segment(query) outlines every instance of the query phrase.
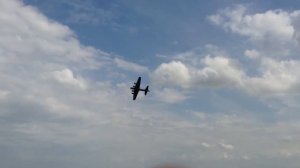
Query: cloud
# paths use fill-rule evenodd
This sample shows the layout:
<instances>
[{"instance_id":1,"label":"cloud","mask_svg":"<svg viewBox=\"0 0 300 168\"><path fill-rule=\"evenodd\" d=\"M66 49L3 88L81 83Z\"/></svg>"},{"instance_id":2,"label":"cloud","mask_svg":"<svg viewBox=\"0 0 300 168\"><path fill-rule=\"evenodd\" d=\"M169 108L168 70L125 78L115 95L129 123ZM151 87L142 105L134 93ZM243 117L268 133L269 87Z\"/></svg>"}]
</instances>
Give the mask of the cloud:
<instances>
[{"instance_id":1,"label":"cloud","mask_svg":"<svg viewBox=\"0 0 300 168\"><path fill-rule=\"evenodd\" d=\"M173 61L169 63L164 63L159 66L153 73L153 81L156 83L161 84L165 84L178 86L185 87L189 87L190 74L189 70L182 62L178 61Z\"/></svg>"},{"instance_id":2,"label":"cloud","mask_svg":"<svg viewBox=\"0 0 300 168\"><path fill-rule=\"evenodd\" d=\"M24 5L22 1L13 0L9 1L0 0L0 61L1 67L0 75L1 81L0 85L1 89L0 93L1 137L5 137L0 144L0 148L8 148L12 151L18 152L27 145L33 147L23 156L28 156L30 161L42 160L46 162L47 158L43 158L36 153L43 151L55 160L61 157L50 154L50 150L43 149L43 142L60 146L67 151L66 144L82 144L98 136L93 136L91 125L97 125L98 129L103 125L111 124L114 119L118 119L125 123L130 123L133 119L127 115L136 109L126 109L128 102L123 100L131 100L128 94L113 81L109 80L112 73L122 73L118 68L120 62L136 70L145 70L145 68L129 62L125 62L118 58L114 58L110 54L95 48L83 45L78 40L74 32L68 27L50 19L45 16L32 6ZM9 158L19 160L18 164L22 164L22 156L13 155ZM125 113L125 118L118 117L117 113ZM91 77L90 73L97 73L97 79ZM13 163L6 163L9 168ZM78 152L85 149L77 148ZM12 142L10 137L14 137ZM108 72L109 68L113 69Z\"/></svg>"},{"instance_id":3,"label":"cloud","mask_svg":"<svg viewBox=\"0 0 300 168\"><path fill-rule=\"evenodd\" d=\"M0 0L0 79L0 133L1 137L0 146L0 160L3 167L36 167L42 165L46 168L55 167L131 167L150 167L166 161L175 161L182 162L195 167L201 164L205 167L223 165L224 156L235 162L239 162L240 157L247 153L255 163L268 158L273 161L282 159L282 163L286 163L286 153L292 159L297 158L292 163L299 163L299 136L295 133L299 128L299 122L280 121L273 123L265 123L242 114L231 117L224 116L223 112L218 115L211 113L194 115L182 114L191 107L162 104L149 98L147 102L132 102L128 82L119 83L111 79L111 73L124 73L123 69L136 72L147 68L114 57L110 54L95 48L86 46L80 43L70 28L48 18L35 8L23 4L23 1L9 0L11 1ZM237 60L220 55L197 58L201 64L190 64L181 59L162 64L154 72L157 84L172 84L175 88L161 87L168 97L164 100L176 102L189 98L186 94L190 88L207 87L216 88L234 85L239 85L246 80L245 73ZM286 62L282 61L273 62L267 60L263 63L268 70L262 70L268 79L268 74L277 74L285 79L286 72L296 68L298 63L290 61ZM209 145L220 144L217 142L230 142L230 144L223 143L223 147L204 147ZM292 137L288 143L282 142L282 137ZM278 63L280 68L276 70ZM160 73L167 75L162 77Z\"/></svg>"},{"instance_id":4,"label":"cloud","mask_svg":"<svg viewBox=\"0 0 300 168\"><path fill-rule=\"evenodd\" d=\"M177 103L183 101L187 99L187 96L186 96L181 92L178 90L169 88L165 88L162 90L160 90L155 93L155 95L157 98L157 99L167 103Z\"/></svg>"},{"instance_id":5,"label":"cloud","mask_svg":"<svg viewBox=\"0 0 300 168\"><path fill-rule=\"evenodd\" d=\"M20 64L31 63L26 66L32 66L33 63L36 66L41 66L42 61L47 62L48 61L57 64L65 64L69 61L78 66L85 66L85 68L94 68L99 66L100 62L97 61L96 57L107 57L99 51L90 47L82 46L76 38L74 33L67 27L47 18L41 14L34 8L30 6L23 6L18 1L7 2L1 2L1 24L2 22L1 31L2 37L0 41L1 47L1 55L9 55L8 59L2 60L2 63L11 63ZM21 10L15 10L14 8L17 8ZM22 55L21 58L17 56ZM44 66L43 68L48 68Z\"/></svg>"},{"instance_id":6,"label":"cloud","mask_svg":"<svg viewBox=\"0 0 300 168\"><path fill-rule=\"evenodd\" d=\"M299 15L299 11L288 12L283 10L269 10L262 13L248 14L246 6L238 5L231 8L227 8L218 12L217 14L211 15L207 18L214 24L223 27L224 29L233 33L241 35L249 38L255 46L264 52L267 56L272 57L278 57L287 56L290 52L290 50L296 47L296 43L295 36L298 31L295 26L297 22Z\"/></svg>"},{"instance_id":7,"label":"cloud","mask_svg":"<svg viewBox=\"0 0 300 168\"><path fill-rule=\"evenodd\" d=\"M250 94L250 95L266 97L277 97L280 95L289 95L292 93L298 92L299 88L298 85L300 80L299 67L300 62L297 60L283 60L281 61L265 57L255 58L260 60L256 70L258 71L257 75L249 75L244 67L237 59L221 56L211 57L210 55L200 60L201 64L197 66L185 63L179 61L161 64L152 74L152 78L153 82L159 85L167 87L176 86L185 89L217 88L232 88L243 91ZM248 54L258 54L254 51L249 51ZM193 56L197 58L197 55Z\"/></svg>"},{"instance_id":8,"label":"cloud","mask_svg":"<svg viewBox=\"0 0 300 168\"><path fill-rule=\"evenodd\" d=\"M300 62L296 60L280 61L278 61L271 59L266 58L262 60L261 66L262 76L260 77L248 77L248 79L246 79L247 84L247 88L246 89L252 93L261 94L266 94L268 95L273 93L274 95L279 94L288 94L292 91L294 91L298 90L297 87L300 78L299 69Z\"/></svg>"},{"instance_id":9,"label":"cloud","mask_svg":"<svg viewBox=\"0 0 300 168\"><path fill-rule=\"evenodd\" d=\"M206 148L210 148L211 146L211 145L205 142L202 142L201 145Z\"/></svg>"},{"instance_id":10,"label":"cloud","mask_svg":"<svg viewBox=\"0 0 300 168\"><path fill-rule=\"evenodd\" d=\"M244 55L249 58L252 59L257 59L260 55L260 54L257 50L253 49L251 50L245 50Z\"/></svg>"},{"instance_id":11,"label":"cloud","mask_svg":"<svg viewBox=\"0 0 300 168\"><path fill-rule=\"evenodd\" d=\"M270 36L281 41L289 41L292 39L294 32L294 27L292 26L290 16L293 14L280 10L270 10L263 13L259 13L251 15L246 15L246 7L240 5L233 8L227 8L219 12L218 14L212 15L208 17L214 24L222 26L226 29L238 34L249 37L254 40L259 40Z\"/></svg>"},{"instance_id":12,"label":"cloud","mask_svg":"<svg viewBox=\"0 0 300 168\"><path fill-rule=\"evenodd\" d=\"M162 88L155 91L161 96L162 100L172 100L171 97L177 98L176 94L167 94L166 90L170 89L182 94L182 98L177 101L182 101L187 98L194 99L197 92L207 88L214 89L233 89L247 94L251 96L269 100L275 99L282 103L286 104L289 107L297 108L297 106L293 99L297 99L297 96L300 90L299 87L300 76L299 72L300 62L297 60L277 60L266 57L260 57L255 59L259 64L254 64L256 67L256 74L249 73L247 69L243 68L243 64L236 59L221 56L213 57L207 56L207 57L200 59L201 64L197 66L187 63L181 62L179 67L183 67L185 73L175 73L178 69L174 68L173 63L164 63L151 73L152 82L155 88ZM265 104L271 102L262 102Z\"/></svg>"},{"instance_id":13,"label":"cloud","mask_svg":"<svg viewBox=\"0 0 300 168\"><path fill-rule=\"evenodd\" d=\"M226 86L224 87L231 86L241 85L242 79L244 75L244 72L239 68L237 63L232 59L220 56L219 56L212 58L208 56L202 60L203 62L204 67L202 69L195 72L196 76L194 80L195 80L196 84L203 84L207 86L212 86L219 87Z\"/></svg>"},{"instance_id":14,"label":"cloud","mask_svg":"<svg viewBox=\"0 0 300 168\"><path fill-rule=\"evenodd\" d=\"M139 73L144 73L149 71L147 67L139 65L134 63L128 62L124 60L117 58L115 58L114 61L118 67L122 69L131 71Z\"/></svg>"},{"instance_id":15,"label":"cloud","mask_svg":"<svg viewBox=\"0 0 300 168\"><path fill-rule=\"evenodd\" d=\"M247 14L247 7L240 5L234 7L225 9L220 11L216 14L209 16L208 19L214 24L222 27L226 30L245 37L249 38L252 43L251 48L244 51L244 55L254 61L250 66L237 57L232 56L226 52L212 45L206 45L206 50L202 49L195 49L180 53L172 57L174 60L167 63L163 63L152 73L153 81L163 86L174 86L186 89L203 88L233 88L243 91L252 96L280 98L290 96L299 90L298 86L300 81L299 66L299 60L294 58L292 53L297 53L296 44L296 36L299 29L298 24L299 11L287 12L283 10L270 10L261 13Z\"/></svg>"},{"instance_id":16,"label":"cloud","mask_svg":"<svg viewBox=\"0 0 300 168\"><path fill-rule=\"evenodd\" d=\"M201 60L202 68L198 69L198 68L191 65L186 65L179 61L173 61L169 63L164 63L159 66L153 73L153 82L163 85L168 85L173 86L171 85L179 86L183 88L198 87L198 88L209 87L223 87L240 85L242 81L243 75L244 77L244 72L239 68L234 60L226 57L221 56L213 57L207 56Z\"/></svg>"},{"instance_id":17,"label":"cloud","mask_svg":"<svg viewBox=\"0 0 300 168\"><path fill-rule=\"evenodd\" d=\"M53 74L55 78L56 79L60 82L66 84L72 85L78 87L82 89L85 89L87 87L85 83L82 79L76 79L74 76L73 72L69 69L64 69L60 71L57 71L53 72Z\"/></svg>"},{"instance_id":18,"label":"cloud","mask_svg":"<svg viewBox=\"0 0 300 168\"><path fill-rule=\"evenodd\" d=\"M234 148L234 146L230 144L220 143L219 144L220 146L225 149L229 150L233 150Z\"/></svg>"}]
</instances>

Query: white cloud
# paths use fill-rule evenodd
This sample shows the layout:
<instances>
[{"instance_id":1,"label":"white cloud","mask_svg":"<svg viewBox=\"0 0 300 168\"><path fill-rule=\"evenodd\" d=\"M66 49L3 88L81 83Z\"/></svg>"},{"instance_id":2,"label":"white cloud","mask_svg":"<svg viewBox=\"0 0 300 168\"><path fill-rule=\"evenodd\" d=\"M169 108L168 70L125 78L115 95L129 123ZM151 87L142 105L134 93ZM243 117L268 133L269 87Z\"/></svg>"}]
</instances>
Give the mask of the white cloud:
<instances>
[{"instance_id":1,"label":"white cloud","mask_svg":"<svg viewBox=\"0 0 300 168\"><path fill-rule=\"evenodd\" d=\"M258 65L254 64L257 67L251 67L258 72L254 75L247 74L247 69L241 67L244 67L237 59L221 56L214 56L216 57L207 56L199 60L199 64L192 64L188 61L194 58L199 59L197 55L190 55L187 62L175 61L161 64L152 74L153 83L167 87L180 87L185 90L207 88L232 88L241 90L253 96L266 97L272 97L281 98L280 96L299 92L300 70L299 71L300 61L291 59L287 60L278 60L266 57L265 57L255 50L246 50L245 55L257 60Z\"/></svg>"},{"instance_id":2,"label":"white cloud","mask_svg":"<svg viewBox=\"0 0 300 168\"><path fill-rule=\"evenodd\" d=\"M154 83L157 83L162 85L179 86L183 88L198 87L198 88L205 87L228 87L241 85L242 79L244 75L243 71L240 69L235 61L226 57L219 56L211 58L212 57L208 56L200 60L204 68L199 69L190 65L185 65L184 63L177 61L173 61L169 63L164 63L159 66L153 73L153 78Z\"/></svg>"},{"instance_id":3,"label":"white cloud","mask_svg":"<svg viewBox=\"0 0 300 168\"><path fill-rule=\"evenodd\" d=\"M1 26L0 30L2 38L0 40L2 55L10 55L5 59L1 59L1 63L13 63L17 65L20 64L31 63L25 66L32 66L33 63L36 66L42 66L42 59L44 62L48 61L57 64L71 62L80 66L85 66L85 68L92 68L99 67L99 62L95 59L99 54L99 57L107 57L105 55L95 49L90 47L82 46L76 38L73 32L66 26L60 24L47 18L38 12L35 8L28 6L24 6L18 1L10 1L8 2L1 2Z\"/></svg>"},{"instance_id":4,"label":"white cloud","mask_svg":"<svg viewBox=\"0 0 300 168\"><path fill-rule=\"evenodd\" d=\"M277 94L289 94L292 90L296 91L300 78L299 68L300 66L300 62L295 60L283 61L278 61L271 59L266 58L262 60L261 66L262 76L260 77L250 77L246 80L247 86L246 90L250 91L250 93L261 94L268 94L266 95L272 94L276 95Z\"/></svg>"},{"instance_id":5,"label":"white cloud","mask_svg":"<svg viewBox=\"0 0 300 168\"><path fill-rule=\"evenodd\" d=\"M233 8L228 8L222 11L215 15L209 16L209 19L215 24L223 26L224 28L236 33L249 37L254 40L259 40L271 36L278 40L289 41L292 39L294 32L294 28L291 23L291 13L286 12L281 10L271 10L264 13L259 13L251 15L246 15L246 8L240 5Z\"/></svg>"},{"instance_id":6,"label":"white cloud","mask_svg":"<svg viewBox=\"0 0 300 168\"><path fill-rule=\"evenodd\" d=\"M208 148L213 147L211 145L205 142L203 142L200 144L204 147Z\"/></svg>"},{"instance_id":7,"label":"white cloud","mask_svg":"<svg viewBox=\"0 0 300 168\"><path fill-rule=\"evenodd\" d=\"M229 150L233 150L234 148L234 146L230 144L220 143L219 144L220 146L225 149Z\"/></svg>"},{"instance_id":8,"label":"white cloud","mask_svg":"<svg viewBox=\"0 0 300 168\"><path fill-rule=\"evenodd\" d=\"M87 86L86 85L85 81L82 79L76 79L74 76L73 72L69 69L64 69L60 71L57 71L53 72L53 74L55 78L56 79L60 82L66 84L72 85L78 87L82 89L86 89Z\"/></svg>"},{"instance_id":9,"label":"white cloud","mask_svg":"<svg viewBox=\"0 0 300 168\"><path fill-rule=\"evenodd\" d=\"M244 55L249 58L251 59L255 59L259 58L260 54L257 50L253 49L251 50L245 50Z\"/></svg>"},{"instance_id":10,"label":"white cloud","mask_svg":"<svg viewBox=\"0 0 300 168\"><path fill-rule=\"evenodd\" d=\"M300 11L298 10L291 13L292 22L292 26L293 25L295 30L294 35L294 37L296 40L299 47L300 42L299 44L300 40Z\"/></svg>"},{"instance_id":11,"label":"white cloud","mask_svg":"<svg viewBox=\"0 0 300 168\"><path fill-rule=\"evenodd\" d=\"M147 67L143 66L130 62L128 62L124 60L117 58L115 58L114 61L118 67L123 69L139 73L144 73L149 71Z\"/></svg>"},{"instance_id":12,"label":"white cloud","mask_svg":"<svg viewBox=\"0 0 300 168\"><path fill-rule=\"evenodd\" d=\"M155 96L156 94L157 99L167 103L177 103L187 99L187 96L186 96L181 92L175 89L168 88L164 88L163 90L156 91Z\"/></svg>"},{"instance_id":13,"label":"white cloud","mask_svg":"<svg viewBox=\"0 0 300 168\"><path fill-rule=\"evenodd\" d=\"M264 53L270 57L278 57L287 56L290 52L292 48L295 48L295 35L298 31L295 26L295 21L299 16L299 11L288 12L283 10L269 10L265 12L261 13L247 14L247 7L239 5L232 8L228 8L208 17L211 22L224 28L224 29L240 35L248 37L259 50Z\"/></svg>"},{"instance_id":14,"label":"white cloud","mask_svg":"<svg viewBox=\"0 0 300 168\"><path fill-rule=\"evenodd\" d=\"M204 67L200 70L196 71L196 75L194 79L197 85L202 84L203 86L203 84L207 86L214 86L218 87L223 86L227 87L230 86L234 86L241 85L242 79L244 75L244 73L239 67L237 63L232 59L220 56L219 56L212 58L208 56L203 59L203 63Z\"/></svg>"},{"instance_id":15,"label":"white cloud","mask_svg":"<svg viewBox=\"0 0 300 168\"><path fill-rule=\"evenodd\" d=\"M185 89L191 89L207 87L212 88L234 88L242 90L251 95L266 97L274 97L282 99L286 95L291 95L291 93L299 93L299 83L300 79L299 68L300 61L295 59L293 55L289 55L290 52L297 53L295 48L296 40L299 29L299 11L288 12L283 10L270 10L261 13L247 14L247 7L239 5L232 8L228 8L208 17L211 22L239 35L248 37L253 43L252 50L244 50L244 55L249 58L255 60L251 67L242 62L237 58L233 58L227 53L212 45L209 45L205 48L215 48L212 50L208 50L208 55L203 58L203 54L197 50L192 50L177 54L173 57L177 62L173 61L166 63L162 63L152 74L154 82L166 86L179 86Z\"/></svg>"},{"instance_id":16,"label":"white cloud","mask_svg":"<svg viewBox=\"0 0 300 168\"><path fill-rule=\"evenodd\" d=\"M68 141L72 144L82 140L92 139L95 137L80 136L83 134L89 134L91 130L82 129L81 126L88 127L92 125L110 124L114 113L124 112L125 103L123 99L131 100L128 94L123 92L123 88L118 88L114 82L104 80L110 77L110 73L119 73L116 63L111 55L95 48L82 45L78 40L70 28L47 18L36 9L30 6L24 5L22 1L14 0L8 1L0 0L0 70L1 86L0 99L1 108L0 116L5 118L0 124L2 128L0 129L1 136L6 133L24 139L27 137L26 129L33 134L34 140L40 142L41 139L65 145L64 141ZM126 65L131 66L136 70L145 70L145 68L126 61ZM14 132L14 128L21 124L26 125L22 129L22 134ZM97 72L97 78L92 80L89 75L90 72ZM114 72L107 72L104 67L112 68ZM5 138L0 144L9 143L9 139ZM44 131L29 131L36 127ZM75 138L70 138L66 135L69 131ZM122 120L132 120L131 116ZM126 115L135 109L130 109ZM83 80L82 73L86 75ZM11 150L18 150L17 147Z\"/></svg>"},{"instance_id":17,"label":"white cloud","mask_svg":"<svg viewBox=\"0 0 300 168\"><path fill-rule=\"evenodd\" d=\"M180 86L185 88L189 87L190 74L189 70L182 62L178 61L173 61L169 63L164 63L159 66L153 73L153 79L154 83L161 84L167 84L173 86Z\"/></svg>"},{"instance_id":18,"label":"white cloud","mask_svg":"<svg viewBox=\"0 0 300 168\"><path fill-rule=\"evenodd\" d=\"M242 153L248 153L255 162L255 156L272 159L282 158L280 151L288 152L295 157L299 157L299 137L295 133L299 128L299 124L295 122L284 122L280 124L261 123L252 118L239 115L232 117L226 117L208 113L204 115L200 114L196 117L182 116L182 106L168 106L149 99L149 101L131 101L129 87L126 82L119 84L107 79L111 72L104 71L107 65L116 73L120 71L116 62L108 53L81 44L69 28L44 16L37 10L29 6L24 6L22 2L13 0L8 1L0 0L0 89L0 131L1 139L0 144L1 166L6 167L16 167L42 165L46 168L55 165L59 167L122 167L143 167L161 162L181 159L195 167L200 164L209 167L221 164L224 157L232 159ZM162 79L163 84L167 84L171 81L176 86L182 86L179 91L175 88L164 88L170 102L177 102L187 98L185 90L194 87L217 87L226 86L234 84L239 85L244 79L244 73L237 62L230 58L222 56L211 56L200 59L201 65L191 65L183 61L175 61L163 64L157 69L155 79ZM273 62L265 61L266 67L273 74L286 75L285 71L290 71L296 68L299 64L290 62ZM281 143L282 137L294 136L288 143ZM223 143L223 148L217 145L219 138L232 144ZM119 67L123 70L136 65L126 62L128 66ZM88 76L90 71L97 73L97 77ZM277 71L274 67L279 63L280 67ZM192 81L200 77L206 80ZM166 74L166 78L161 77L159 73Z\"/></svg>"}]
</instances>

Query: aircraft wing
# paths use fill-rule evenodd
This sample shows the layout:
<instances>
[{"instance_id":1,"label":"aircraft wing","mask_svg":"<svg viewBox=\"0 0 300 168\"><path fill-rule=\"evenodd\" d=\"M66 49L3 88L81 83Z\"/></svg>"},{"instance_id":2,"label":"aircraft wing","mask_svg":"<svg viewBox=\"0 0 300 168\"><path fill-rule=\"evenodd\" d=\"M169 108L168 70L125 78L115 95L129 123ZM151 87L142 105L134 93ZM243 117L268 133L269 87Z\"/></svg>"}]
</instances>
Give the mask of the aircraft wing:
<instances>
[{"instance_id":1,"label":"aircraft wing","mask_svg":"<svg viewBox=\"0 0 300 168\"><path fill-rule=\"evenodd\" d=\"M137 90L136 89L133 93L133 100L135 100L137 96L139 91Z\"/></svg>"},{"instance_id":2,"label":"aircraft wing","mask_svg":"<svg viewBox=\"0 0 300 168\"><path fill-rule=\"evenodd\" d=\"M135 84L134 82L134 86L130 89L132 89L133 99L134 100L135 100L137 96L140 89L141 78L140 76Z\"/></svg>"},{"instance_id":3,"label":"aircraft wing","mask_svg":"<svg viewBox=\"0 0 300 168\"><path fill-rule=\"evenodd\" d=\"M141 78L140 76L135 84L135 87L139 89L140 88Z\"/></svg>"}]
</instances>

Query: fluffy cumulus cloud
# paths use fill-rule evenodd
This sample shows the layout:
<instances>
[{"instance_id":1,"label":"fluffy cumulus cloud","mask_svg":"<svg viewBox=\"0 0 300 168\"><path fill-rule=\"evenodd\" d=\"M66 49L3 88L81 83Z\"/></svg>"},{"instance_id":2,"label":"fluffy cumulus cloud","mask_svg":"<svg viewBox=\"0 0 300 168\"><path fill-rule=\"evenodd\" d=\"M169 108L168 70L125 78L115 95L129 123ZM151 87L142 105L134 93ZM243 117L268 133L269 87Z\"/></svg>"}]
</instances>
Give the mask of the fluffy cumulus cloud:
<instances>
[{"instance_id":1,"label":"fluffy cumulus cloud","mask_svg":"<svg viewBox=\"0 0 300 168\"><path fill-rule=\"evenodd\" d=\"M262 76L258 77L248 77L248 79L246 79L247 85L247 90L252 93L258 94L261 93L266 94L268 95L273 93L274 95L279 94L291 94L291 92L298 93L299 91L299 83L300 77L299 68L300 62L296 60L292 60L278 61L272 59L266 58L262 60L261 65L261 72Z\"/></svg>"},{"instance_id":2,"label":"fluffy cumulus cloud","mask_svg":"<svg viewBox=\"0 0 300 168\"><path fill-rule=\"evenodd\" d=\"M281 10L271 10L261 13L251 14L247 14L247 8L241 5L222 10L215 14L208 17L209 21L229 31L249 38L251 42L250 49L243 51L245 56L256 63L251 67L236 58L232 57L226 53L222 52L214 52L221 49L216 49L205 54L193 51L177 54L174 58L177 62L162 63L153 73L153 80L163 85L175 85L184 88L201 88L205 87L216 88L235 88L256 96L268 96L289 95L296 92L298 93L300 76L299 71L299 65L300 61L293 56L298 50L292 46L297 46L297 35L299 30L298 26L299 11L288 12ZM287 48L288 52L284 52Z\"/></svg>"},{"instance_id":3,"label":"fluffy cumulus cloud","mask_svg":"<svg viewBox=\"0 0 300 168\"><path fill-rule=\"evenodd\" d=\"M243 162L243 167L261 167L261 165L273 165L269 163L265 164L260 158L278 159L273 167L278 165L280 161L287 159L296 164L295 157L299 155L297 150L293 150L287 145L294 128L299 126L298 115L292 111L300 111L294 100L299 100L300 72L299 68L300 60L295 55L297 52L299 24L299 11L270 10L265 12L260 13L248 14L246 6L237 6L232 8L227 8L216 13L208 17L209 21L229 32L239 35L244 40L249 40L245 50L240 57L235 57L214 47L213 51L210 50L205 53L198 52L193 50L177 54L172 57L173 61L161 64L153 73L153 81L158 83L161 87L171 87L186 94L199 89L199 94L194 94L201 98L201 93L205 93L206 88L214 89L221 88L225 89L232 88L256 98L260 97L259 101L261 101L272 109L273 114L270 114L276 119L272 122L261 122L256 119L251 121L251 117L241 118L242 114L229 116L205 115L205 121L211 120L213 116L214 126L219 129L213 131L222 132L230 128L230 132L242 129L246 135L243 138L242 132L238 133L241 139L237 138L220 138L213 140L202 139L198 144L204 151L210 151L205 155L214 154L220 159L235 161L232 163ZM258 154L254 151L263 151L256 147L260 147L272 146L276 144L276 146L265 153ZM247 141L247 147L237 141L242 139ZM292 137L292 146L297 146L294 140L299 137ZM264 132L258 141L257 132ZM210 126L210 124L198 124L199 127L206 126ZM275 141L269 139L271 136L276 136ZM263 127L267 127L266 131L261 131ZM268 138L269 143L261 139ZM248 62L243 61L245 55ZM267 113L264 109L260 113ZM251 133L254 137L248 137ZM174 66L175 63L181 66ZM247 136L247 140L243 139ZM275 103L272 101L276 99Z\"/></svg>"},{"instance_id":4,"label":"fluffy cumulus cloud","mask_svg":"<svg viewBox=\"0 0 300 168\"><path fill-rule=\"evenodd\" d=\"M121 137L127 136L127 140L119 142L112 142L120 135L113 125L117 127L124 128L142 116L132 114L138 111L139 107L130 107L125 100L131 100L128 90L129 86L125 84L116 84L111 78L112 74L120 74L125 69L129 71L148 70L144 67L128 62L92 47L82 45L77 39L75 34L70 28L48 18L32 6L24 5L22 1L15 0L9 1L0 0L0 70L1 81L0 86L0 104L1 164L6 167L35 167L34 164L49 167L57 165L64 167L69 166L98 166L102 162L104 166L110 162L112 164L118 161L129 164L134 154L124 161L122 156L113 156L130 142L131 137L124 133ZM87 151L91 152L87 162L78 161ZM87 76L97 72L97 78L93 79ZM60 155L56 152L60 149L66 154ZM115 143L120 146L112 150ZM109 161L105 162L105 157L109 157ZM98 133L93 132L97 126ZM98 157L102 158L100 162Z\"/></svg>"},{"instance_id":5,"label":"fluffy cumulus cloud","mask_svg":"<svg viewBox=\"0 0 300 168\"><path fill-rule=\"evenodd\" d=\"M291 17L295 13L291 13L280 10L271 10L263 13L259 13L251 15L252 14L246 15L246 7L240 5L233 8L228 8L218 13L219 14L209 16L209 18L215 25L220 25L226 29L244 36L247 36L254 40L259 40L268 37L272 37L278 40L283 41L288 41L292 39L295 30L291 22Z\"/></svg>"},{"instance_id":6,"label":"fluffy cumulus cloud","mask_svg":"<svg viewBox=\"0 0 300 168\"><path fill-rule=\"evenodd\" d=\"M163 63L154 71L153 76L153 81L163 85L174 85L179 86L183 88L199 87L229 87L233 86L238 85L242 82L243 72L233 60L229 58L221 56L213 57L208 56L200 60L203 68L198 69L198 68L191 65L186 65L180 61L175 61L168 63Z\"/></svg>"},{"instance_id":7,"label":"fluffy cumulus cloud","mask_svg":"<svg viewBox=\"0 0 300 168\"><path fill-rule=\"evenodd\" d=\"M65 70L57 71L53 72L53 74L56 80L57 79L59 82L64 83L70 85L72 85L78 87L82 89L85 89L86 87L86 85L84 81L79 79L76 79L74 76L73 72L69 69L63 69Z\"/></svg>"},{"instance_id":8,"label":"fluffy cumulus cloud","mask_svg":"<svg viewBox=\"0 0 300 168\"><path fill-rule=\"evenodd\" d=\"M272 57L276 56L277 57L287 56L291 51L292 48L297 46L297 37L299 33L298 25L299 19L299 11L294 11L290 12L281 10L269 10L263 13L247 14L247 7L240 5L231 8L227 8L218 12L217 14L209 16L208 19L213 23L224 28L225 30L244 36L248 37L259 49L264 51L266 55Z\"/></svg>"},{"instance_id":9,"label":"fluffy cumulus cloud","mask_svg":"<svg viewBox=\"0 0 300 168\"><path fill-rule=\"evenodd\" d=\"M159 66L153 73L153 76L154 80L156 83L165 84L175 85L184 87L188 87L190 78L190 73L188 68L182 62L178 61L173 61L169 63L164 63Z\"/></svg>"}]
</instances>

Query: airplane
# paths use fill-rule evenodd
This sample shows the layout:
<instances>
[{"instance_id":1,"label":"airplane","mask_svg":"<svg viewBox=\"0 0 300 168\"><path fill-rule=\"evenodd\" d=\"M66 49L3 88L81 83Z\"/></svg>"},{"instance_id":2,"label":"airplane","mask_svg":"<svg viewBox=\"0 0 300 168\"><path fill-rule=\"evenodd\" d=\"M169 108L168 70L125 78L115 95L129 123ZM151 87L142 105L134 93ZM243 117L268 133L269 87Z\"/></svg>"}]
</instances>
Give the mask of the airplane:
<instances>
[{"instance_id":1,"label":"airplane","mask_svg":"<svg viewBox=\"0 0 300 168\"><path fill-rule=\"evenodd\" d=\"M139 77L137 81L138 82L135 82L133 87L129 88L132 90L133 98L133 100L135 100L139 92L140 91L144 91L144 92L146 96L149 91L148 86L148 84L145 89L140 89L141 77Z\"/></svg>"}]
</instances>

